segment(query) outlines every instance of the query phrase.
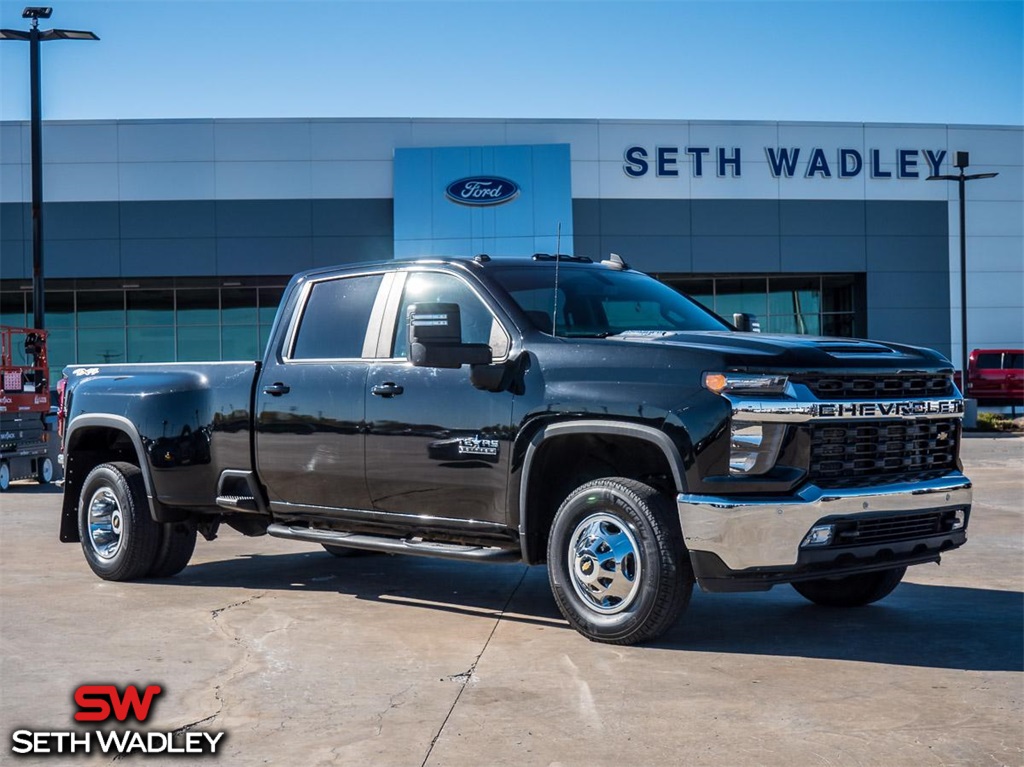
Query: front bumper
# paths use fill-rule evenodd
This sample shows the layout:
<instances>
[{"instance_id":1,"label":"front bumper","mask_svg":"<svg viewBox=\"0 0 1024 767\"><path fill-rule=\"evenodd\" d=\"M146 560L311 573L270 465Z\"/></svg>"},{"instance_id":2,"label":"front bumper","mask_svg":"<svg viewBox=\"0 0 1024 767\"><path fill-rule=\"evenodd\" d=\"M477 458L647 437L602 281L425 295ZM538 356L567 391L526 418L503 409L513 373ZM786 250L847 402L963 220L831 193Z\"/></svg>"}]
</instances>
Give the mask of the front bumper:
<instances>
[{"instance_id":1,"label":"front bumper","mask_svg":"<svg viewBox=\"0 0 1024 767\"><path fill-rule=\"evenodd\" d=\"M960 546L966 539L966 525L957 531L936 531L928 535L870 546L844 545L800 548L810 529L825 518L851 520L890 515L895 519L904 514L960 509L969 514L972 495L971 481L959 472L951 472L939 478L871 487L828 489L807 485L794 497L750 498L681 494L676 497L684 539L702 586L731 579L750 588L767 588L774 583L902 565L937 560L939 552ZM737 590L720 586L711 590Z\"/></svg>"}]
</instances>

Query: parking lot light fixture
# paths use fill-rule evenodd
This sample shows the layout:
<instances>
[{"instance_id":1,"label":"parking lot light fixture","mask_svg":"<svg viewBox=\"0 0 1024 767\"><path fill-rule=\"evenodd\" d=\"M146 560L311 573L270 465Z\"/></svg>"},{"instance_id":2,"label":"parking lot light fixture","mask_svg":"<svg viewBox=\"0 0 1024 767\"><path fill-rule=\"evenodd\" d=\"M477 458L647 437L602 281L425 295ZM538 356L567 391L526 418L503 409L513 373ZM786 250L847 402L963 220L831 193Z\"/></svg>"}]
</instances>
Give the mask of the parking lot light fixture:
<instances>
[{"instance_id":1,"label":"parking lot light fixture","mask_svg":"<svg viewBox=\"0 0 1024 767\"><path fill-rule=\"evenodd\" d=\"M39 30L39 19L49 19L53 11L52 7L30 7L23 9L22 17L31 20L31 28L27 30L0 29L0 40L28 41L30 48L31 133L32 210L33 252L33 327L44 328L45 314L45 301L43 255L42 201L41 106L40 63L40 42L61 39L76 40L99 40L98 36L90 31L59 29Z\"/></svg>"},{"instance_id":2,"label":"parking lot light fixture","mask_svg":"<svg viewBox=\"0 0 1024 767\"><path fill-rule=\"evenodd\" d=\"M959 171L959 175L931 175L926 178L930 181L957 181L959 188L960 276L961 308L961 388L966 395L968 358L967 322L966 259L966 223L965 202L966 182L976 180L990 178L997 176L996 172L966 175L964 171L969 165L969 151L956 151L954 155L954 165Z\"/></svg>"}]
</instances>

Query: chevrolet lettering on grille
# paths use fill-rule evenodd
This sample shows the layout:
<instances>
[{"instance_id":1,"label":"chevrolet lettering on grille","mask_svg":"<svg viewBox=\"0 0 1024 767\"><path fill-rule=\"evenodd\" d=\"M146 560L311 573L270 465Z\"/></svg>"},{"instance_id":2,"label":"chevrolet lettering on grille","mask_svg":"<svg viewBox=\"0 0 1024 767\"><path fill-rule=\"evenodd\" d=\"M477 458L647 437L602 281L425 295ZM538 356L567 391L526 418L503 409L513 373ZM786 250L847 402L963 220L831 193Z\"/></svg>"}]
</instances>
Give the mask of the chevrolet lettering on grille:
<instances>
[{"instance_id":1,"label":"chevrolet lettering on grille","mask_svg":"<svg viewBox=\"0 0 1024 767\"><path fill-rule=\"evenodd\" d=\"M843 419L856 418L883 418L887 417L908 418L927 416L962 415L964 408L962 399L945 399L939 400L891 401L865 402L842 402L813 404L813 413L814 417Z\"/></svg>"}]
</instances>

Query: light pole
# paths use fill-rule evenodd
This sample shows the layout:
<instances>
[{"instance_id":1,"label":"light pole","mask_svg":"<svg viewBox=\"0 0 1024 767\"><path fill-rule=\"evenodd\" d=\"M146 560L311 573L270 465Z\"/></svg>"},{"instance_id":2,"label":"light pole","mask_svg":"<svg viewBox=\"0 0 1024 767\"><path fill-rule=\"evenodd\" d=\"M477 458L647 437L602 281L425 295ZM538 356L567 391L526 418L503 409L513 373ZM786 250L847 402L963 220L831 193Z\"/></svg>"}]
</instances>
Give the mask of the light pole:
<instances>
[{"instance_id":1,"label":"light pole","mask_svg":"<svg viewBox=\"0 0 1024 767\"><path fill-rule=\"evenodd\" d=\"M927 177L927 180L957 181L959 188L959 208L961 307L961 387L965 396L967 385L968 348L967 333L966 244L966 222L965 203L966 182L975 180L996 177L998 173L988 173L965 175L964 171L969 165L969 152L957 150L954 154L954 165L959 171L959 175L934 175Z\"/></svg>"},{"instance_id":2,"label":"light pole","mask_svg":"<svg viewBox=\"0 0 1024 767\"><path fill-rule=\"evenodd\" d=\"M40 60L40 42L59 39L86 40L99 40L98 36L90 31L83 31L59 29L38 30L38 19L49 19L53 9L49 7L25 7L21 17L31 19L32 25L29 31L0 29L0 40L15 40L28 41L30 46L31 134L32 210L33 244L33 327L43 329L45 320L45 300L43 258L42 194L41 111Z\"/></svg>"}]
</instances>

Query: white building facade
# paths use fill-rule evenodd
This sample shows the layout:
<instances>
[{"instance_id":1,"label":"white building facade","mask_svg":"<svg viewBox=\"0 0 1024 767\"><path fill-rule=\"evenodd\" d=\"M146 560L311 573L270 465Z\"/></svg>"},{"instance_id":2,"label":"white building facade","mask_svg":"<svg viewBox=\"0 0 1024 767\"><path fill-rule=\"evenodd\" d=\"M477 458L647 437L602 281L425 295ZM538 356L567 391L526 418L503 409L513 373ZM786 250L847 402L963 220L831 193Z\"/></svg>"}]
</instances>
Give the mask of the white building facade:
<instances>
[{"instance_id":1,"label":"white building facade","mask_svg":"<svg viewBox=\"0 0 1024 767\"><path fill-rule=\"evenodd\" d=\"M759 315L766 330L860 336L934 347L958 361L960 357L960 252L957 183L927 180L928 175L953 173L954 152L969 151L969 173L998 172L999 176L967 184L968 347L1024 348L1024 128L1014 126L903 125L769 122L478 120L257 119L47 122L43 129L45 266L52 364L258 357L281 291L291 273L314 266L430 254L513 256L555 249L603 258L612 253L686 291L723 315L746 310ZM0 310L4 324L30 324L32 275L30 134L27 122L0 122ZM508 181L516 193L492 208L471 210L445 190L468 178L478 185Z\"/></svg>"}]
</instances>

